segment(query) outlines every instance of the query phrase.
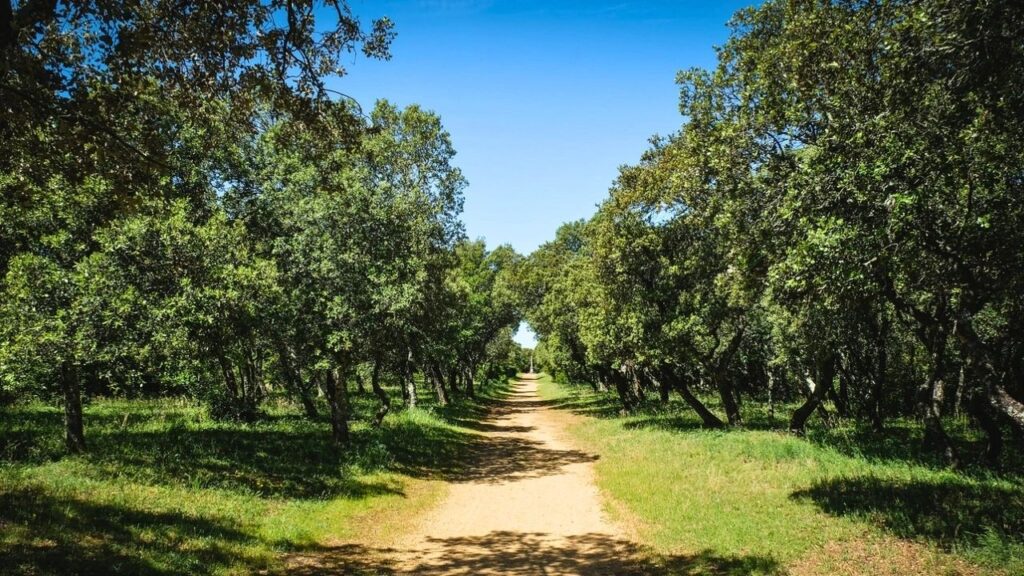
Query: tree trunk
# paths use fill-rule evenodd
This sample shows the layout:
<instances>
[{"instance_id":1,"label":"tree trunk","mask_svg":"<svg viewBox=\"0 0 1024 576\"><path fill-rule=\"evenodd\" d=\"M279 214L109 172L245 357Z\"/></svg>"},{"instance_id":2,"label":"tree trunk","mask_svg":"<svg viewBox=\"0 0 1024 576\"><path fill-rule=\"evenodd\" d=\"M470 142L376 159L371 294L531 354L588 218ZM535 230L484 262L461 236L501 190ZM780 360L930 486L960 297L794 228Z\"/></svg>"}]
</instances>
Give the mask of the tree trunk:
<instances>
[{"instance_id":1,"label":"tree trunk","mask_svg":"<svg viewBox=\"0 0 1024 576\"><path fill-rule=\"evenodd\" d=\"M978 391L969 397L968 409L978 422L980 428L984 431L986 438L986 446L983 455L987 464L993 468L998 468L1004 444L1002 428L993 414L994 410L984 398L982 391Z\"/></svg>"},{"instance_id":2,"label":"tree trunk","mask_svg":"<svg viewBox=\"0 0 1024 576\"><path fill-rule=\"evenodd\" d=\"M962 412L963 396L965 385L965 370L966 358L960 364L959 374L954 394L954 398L953 415L958 418L960 417Z\"/></svg>"},{"instance_id":3,"label":"tree trunk","mask_svg":"<svg viewBox=\"0 0 1024 576\"><path fill-rule=\"evenodd\" d=\"M847 419L850 415L850 402L848 376L840 372L839 377L839 390L831 389L831 395L839 417Z\"/></svg>"},{"instance_id":4,"label":"tree trunk","mask_svg":"<svg viewBox=\"0 0 1024 576\"><path fill-rule=\"evenodd\" d=\"M662 380L658 382L659 400L662 404L667 404L670 400L671 385L666 382L662 378Z\"/></svg>"},{"instance_id":5,"label":"tree trunk","mask_svg":"<svg viewBox=\"0 0 1024 576\"><path fill-rule=\"evenodd\" d=\"M701 402L691 391L688 384L684 379L676 377L668 368L662 371L662 382L668 382L670 387L674 388L684 400L698 415L702 420L703 425L708 428L724 428L724 423Z\"/></svg>"},{"instance_id":6,"label":"tree trunk","mask_svg":"<svg viewBox=\"0 0 1024 576\"><path fill-rule=\"evenodd\" d=\"M304 389L302 384L300 383L292 386L296 389L296 394L303 408L304 413L307 418L315 420L319 417L319 414L312 396L307 389Z\"/></svg>"},{"instance_id":7,"label":"tree trunk","mask_svg":"<svg viewBox=\"0 0 1024 576\"><path fill-rule=\"evenodd\" d=\"M876 373L873 379L871 391L871 420L873 431L880 433L884 430L884 396L887 385L888 359L888 352L887 343L889 328L888 316L884 313L876 331L876 346L878 354Z\"/></svg>"},{"instance_id":8,"label":"tree trunk","mask_svg":"<svg viewBox=\"0 0 1024 576\"><path fill-rule=\"evenodd\" d=\"M822 382L815 383L809 374L806 378L808 385L812 387L811 393L802 405L795 410L791 417L789 426L790 432L799 436L803 436L805 432L806 423L810 416L822 402L826 394L826 387Z\"/></svg>"},{"instance_id":9,"label":"tree trunk","mask_svg":"<svg viewBox=\"0 0 1024 576\"><path fill-rule=\"evenodd\" d=\"M64 361L60 370L60 383L63 396L65 428L65 443L68 453L81 453L85 451L86 447L84 431L82 402L77 370L69 361Z\"/></svg>"},{"instance_id":10,"label":"tree trunk","mask_svg":"<svg viewBox=\"0 0 1024 576\"><path fill-rule=\"evenodd\" d=\"M403 402L406 408L415 408L416 404L417 396L413 366L413 353L409 348L406 360L402 368L402 380L401 385Z\"/></svg>"},{"instance_id":11,"label":"tree trunk","mask_svg":"<svg viewBox=\"0 0 1024 576\"><path fill-rule=\"evenodd\" d=\"M390 410L391 405L389 396L385 390L381 387L380 380L381 365L382 361L378 357L374 361L373 370L371 378L371 385L373 392L380 401L381 405L375 415L373 426L378 427L382 424L383 420Z\"/></svg>"},{"instance_id":12,"label":"tree trunk","mask_svg":"<svg viewBox=\"0 0 1024 576\"><path fill-rule=\"evenodd\" d=\"M626 375L630 393L633 397L637 405L645 404L647 400L642 384L641 378L641 374L634 364L631 364Z\"/></svg>"},{"instance_id":13,"label":"tree trunk","mask_svg":"<svg viewBox=\"0 0 1024 576\"><path fill-rule=\"evenodd\" d=\"M448 372L448 382L451 389L453 393L461 393L458 380L459 380L459 376L457 366L457 364L453 364Z\"/></svg>"},{"instance_id":14,"label":"tree trunk","mask_svg":"<svg viewBox=\"0 0 1024 576\"><path fill-rule=\"evenodd\" d=\"M267 395L267 391L263 382L260 359L254 349L250 347L246 347L245 352L245 370L248 376L248 380L250 384L245 407L247 414L255 415L257 406Z\"/></svg>"},{"instance_id":15,"label":"tree trunk","mask_svg":"<svg viewBox=\"0 0 1024 576\"><path fill-rule=\"evenodd\" d=\"M739 407L734 394L733 385L732 381L724 370L717 370L711 374L713 383L718 391L730 426L742 426L742 420Z\"/></svg>"},{"instance_id":16,"label":"tree trunk","mask_svg":"<svg viewBox=\"0 0 1024 576\"><path fill-rule=\"evenodd\" d=\"M357 387L357 392L361 395L365 395L367 391L365 387L364 379L362 375L357 368L355 372L354 377Z\"/></svg>"},{"instance_id":17,"label":"tree trunk","mask_svg":"<svg viewBox=\"0 0 1024 576\"><path fill-rule=\"evenodd\" d=\"M417 403L417 392L415 380L415 374L411 371L409 371L404 375L402 384L403 390L403 401L406 408L415 408Z\"/></svg>"},{"instance_id":18,"label":"tree trunk","mask_svg":"<svg viewBox=\"0 0 1024 576\"><path fill-rule=\"evenodd\" d=\"M1024 432L1024 403L1013 397L999 382L1000 372L993 363L991 357L991 352L975 331L971 319L966 312L962 312L956 324L955 333L974 362L973 366L980 367L987 373L985 378L986 384L985 388L988 401L993 408L1008 419L1012 426L1016 428L1016 433Z\"/></svg>"},{"instance_id":19,"label":"tree trunk","mask_svg":"<svg viewBox=\"0 0 1024 576\"><path fill-rule=\"evenodd\" d=\"M217 357L219 363L223 374L225 385L233 399L237 400L239 397L239 392L237 380L236 380L233 367L222 351L218 350Z\"/></svg>"},{"instance_id":20,"label":"tree trunk","mask_svg":"<svg viewBox=\"0 0 1024 576\"><path fill-rule=\"evenodd\" d=\"M791 417L789 429L793 433L801 436L805 434L806 422L814 411L818 410L833 384L833 380L835 376L835 357L830 355L827 359L820 363L817 369L817 383L810 375L806 376L807 383L812 388L811 393L803 404L796 409ZM827 411L824 416L826 420L825 424L829 426Z\"/></svg>"},{"instance_id":21,"label":"tree trunk","mask_svg":"<svg viewBox=\"0 0 1024 576\"><path fill-rule=\"evenodd\" d=\"M938 327L934 332L931 343L932 371L928 378L921 385L918 390L919 411L921 412L925 428L924 441L925 448L937 451L948 465L956 467L959 463L955 450L941 422L941 414L944 397L944 386L943 375L945 367L946 337L946 331Z\"/></svg>"},{"instance_id":22,"label":"tree trunk","mask_svg":"<svg viewBox=\"0 0 1024 576\"><path fill-rule=\"evenodd\" d=\"M316 386L309 383L304 383L299 375L298 386L298 395L304 411L307 417L314 420L319 418L319 413L316 406L315 401L310 390Z\"/></svg>"},{"instance_id":23,"label":"tree trunk","mask_svg":"<svg viewBox=\"0 0 1024 576\"><path fill-rule=\"evenodd\" d=\"M475 389L474 376L475 370L472 364L469 364L465 369L465 387L467 396L471 398L475 398Z\"/></svg>"},{"instance_id":24,"label":"tree trunk","mask_svg":"<svg viewBox=\"0 0 1024 576\"><path fill-rule=\"evenodd\" d=\"M428 367L427 371L431 379L439 405L444 406L448 405L449 399L440 369L435 365L433 364Z\"/></svg>"},{"instance_id":25,"label":"tree trunk","mask_svg":"<svg viewBox=\"0 0 1024 576\"><path fill-rule=\"evenodd\" d=\"M319 415L312 396L310 392L310 386L303 382L301 375L296 365L295 353L282 341L277 341L277 347L279 359L288 387L292 393L296 395L300 401L307 417L311 419L317 419Z\"/></svg>"},{"instance_id":26,"label":"tree trunk","mask_svg":"<svg viewBox=\"0 0 1024 576\"><path fill-rule=\"evenodd\" d=\"M1019 430L1024 430L1024 404L1017 400L1012 396L1001 386L991 382L986 388L989 402L994 408L1008 418L1013 425Z\"/></svg>"},{"instance_id":27,"label":"tree trunk","mask_svg":"<svg viewBox=\"0 0 1024 576\"><path fill-rule=\"evenodd\" d=\"M822 401L818 403L815 410L820 418L823 425L826 429L832 429L836 423L834 416L828 410L823 399ZM830 395L827 392L826 396Z\"/></svg>"},{"instance_id":28,"label":"tree trunk","mask_svg":"<svg viewBox=\"0 0 1024 576\"><path fill-rule=\"evenodd\" d=\"M611 369L604 372L614 385L624 411L628 412L633 410L634 406L634 402L630 394L628 383L626 377L618 370Z\"/></svg>"},{"instance_id":29,"label":"tree trunk","mask_svg":"<svg viewBox=\"0 0 1024 576\"><path fill-rule=\"evenodd\" d=\"M346 367L339 366L327 371L327 398L330 409L330 415L332 431L332 438L337 445L346 445L349 441L348 414L348 393L345 378Z\"/></svg>"},{"instance_id":30,"label":"tree trunk","mask_svg":"<svg viewBox=\"0 0 1024 576\"><path fill-rule=\"evenodd\" d=\"M727 369L729 364L741 345L746 327L741 325L733 335L725 349L718 353L712 352L712 356L704 361L704 366L707 370L713 384L718 391L726 413L728 422L732 426L742 426L742 420L739 406L734 390L734 386Z\"/></svg>"}]
</instances>

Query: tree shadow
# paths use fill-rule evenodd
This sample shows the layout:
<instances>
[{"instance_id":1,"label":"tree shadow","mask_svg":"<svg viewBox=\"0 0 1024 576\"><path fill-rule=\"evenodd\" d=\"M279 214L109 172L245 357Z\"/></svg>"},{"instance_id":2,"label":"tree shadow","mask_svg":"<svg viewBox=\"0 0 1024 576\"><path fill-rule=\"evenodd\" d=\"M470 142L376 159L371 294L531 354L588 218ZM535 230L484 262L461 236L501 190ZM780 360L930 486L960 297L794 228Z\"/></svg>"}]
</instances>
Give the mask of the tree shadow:
<instances>
[{"instance_id":1,"label":"tree shadow","mask_svg":"<svg viewBox=\"0 0 1024 576\"><path fill-rule=\"evenodd\" d=\"M189 484L198 487L240 490L266 497L297 499L320 499L342 496L360 498L376 495L402 493L397 487L382 483L368 483L356 480L348 467L354 456L346 451L333 449L328 433L318 427L304 425L295 429L265 426L192 429L183 427L171 427L154 431L138 430L106 430L94 432L91 437L94 448L85 455L99 473L123 475L139 482L169 485Z\"/></svg>"},{"instance_id":2,"label":"tree shadow","mask_svg":"<svg viewBox=\"0 0 1024 576\"><path fill-rule=\"evenodd\" d=\"M210 574L226 568L244 567L251 570L266 567L259 560L245 557L241 549L256 543L255 539L230 523L176 513L143 511L54 496L39 489L25 488L0 493L0 530L8 537L0 539L0 572L7 574L101 575L108 574L156 575L165 574Z\"/></svg>"},{"instance_id":3,"label":"tree shadow","mask_svg":"<svg viewBox=\"0 0 1024 576\"><path fill-rule=\"evenodd\" d=\"M623 423L623 428L631 430L644 429L649 429L682 432L709 430L713 429L707 427L698 419L676 414L656 414L654 415L632 418ZM728 428L721 428L716 430L725 432L729 430Z\"/></svg>"},{"instance_id":4,"label":"tree shadow","mask_svg":"<svg viewBox=\"0 0 1024 576\"><path fill-rule=\"evenodd\" d=\"M922 425L913 419L893 418L887 421L884 432L873 431L869 423L843 417L825 426L816 413L808 422L806 440L813 445L832 450L849 457L873 461L910 463L934 470L941 470L947 467L941 456L924 447ZM688 406L675 395L668 404L650 400L628 413L624 413L613 392L599 393L586 388L569 389L569 396L549 405L583 415L620 420L623 428L631 430L646 429L675 431L683 433L708 430ZM984 449L984 438L964 419L946 418L944 422L951 440L962 456L977 461L959 471L962 475L982 479L990 477L995 473L1005 478L1017 481L1024 480L1024 451L1009 438L998 471L981 462ZM747 403L742 406L744 421L741 428L727 427L715 430L721 434L755 430L788 433L788 418L797 405L793 403L776 404L771 412L763 404ZM724 413L717 398L712 395L700 394L707 408L724 420ZM834 407L829 405L830 410L835 414Z\"/></svg>"},{"instance_id":5,"label":"tree shadow","mask_svg":"<svg viewBox=\"0 0 1024 576\"><path fill-rule=\"evenodd\" d=\"M567 410L580 415L602 418L616 418L624 415L621 404L614 398L608 395L594 393L586 396L582 395L556 400L544 401L545 405L556 409Z\"/></svg>"},{"instance_id":6,"label":"tree shadow","mask_svg":"<svg viewBox=\"0 0 1024 576\"><path fill-rule=\"evenodd\" d=\"M475 429L486 434L436 427L423 427L405 423L396 423L394 431L381 439L390 454L394 456L393 469L412 477L438 479L454 482L501 482L557 474L564 466L595 461L599 457L576 449L563 450L546 447L543 443L517 435L532 431L534 427L503 424L503 420L514 412L529 408L524 401L505 400L491 407L489 420L479 422Z\"/></svg>"},{"instance_id":7,"label":"tree shadow","mask_svg":"<svg viewBox=\"0 0 1024 576\"><path fill-rule=\"evenodd\" d=\"M925 539L947 550L965 545L974 546L983 538L996 538L1005 544L1018 547L1024 546L1024 487L992 482L978 482L950 476L935 481L913 480L893 480L869 476L856 478L836 478L816 483L810 488L792 493L792 499L813 501L822 511L833 515L858 517L877 524L897 536L912 539Z\"/></svg>"},{"instance_id":8,"label":"tree shadow","mask_svg":"<svg viewBox=\"0 0 1024 576\"><path fill-rule=\"evenodd\" d=\"M451 419L451 423L457 426L479 432L510 433L527 433L536 429L532 426L511 426L471 420Z\"/></svg>"},{"instance_id":9,"label":"tree shadow","mask_svg":"<svg viewBox=\"0 0 1024 576\"><path fill-rule=\"evenodd\" d=\"M433 411L454 426L439 425L436 420L388 418L382 427L355 426L349 447L336 448L324 423L293 413L264 414L259 421L250 424L206 421L192 406L184 409L159 403L133 403L122 408L112 404L87 414L89 451L79 457L90 465L83 472L98 477L123 477L143 484L225 489L272 498L296 499L361 498L384 494L403 494L398 484L388 481L365 482L356 478L355 469L405 471L419 477L470 479L504 471L525 473L527 463L514 458L494 467L485 464L490 458L535 447L506 439L503 445L485 442L479 434L453 426L475 427L480 431L497 431L500 425L482 422L482 418L502 402L503 389L497 387L479 400L461 399L446 407L432 407ZM0 426L0 459L20 465L40 464L65 457L61 436L61 411L47 407L32 406L5 411ZM375 397L353 401L354 421L365 421L377 408ZM559 459L574 455L545 454L536 448L530 457L540 468L556 466Z\"/></svg>"},{"instance_id":10,"label":"tree shadow","mask_svg":"<svg viewBox=\"0 0 1024 576\"><path fill-rule=\"evenodd\" d=\"M948 467L941 455L925 447L923 427L917 422L904 419L893 419L887 422L884 432L877 432L865 423L847 422L830 430L817 428L810 431L807 438L814 444L832 449L847 456L883 462L908 462L935 470L943 470ZM951 419L945 423L951 441L960 455L969 461L973 458L978 461L959 470L960 474L977 478L987 478L997 474L1010 479L1024 480L1024 451L1016 450L1009 444L1004 451L1001 464L998 470L994 470L981 461L984 450L984 441L976 431L969 430L966 421L955 421Z\"/></svg>"},{"instance_id":11,"label":"tree shadow","mask_svg":"<svg viewBox=\"0 0 1024 576\"><path fill-rule=\"evenodd\" d=\"M702 576L779 575L785 572L776 560L761 556L721 556L708 551L690 555L658 556L629 541L606 534L594 533L567 537L531 532L494 531L484 535L429 539L424 549L403 550L352 545L307 550L288 559L287 573L302 576L315 576L325 574L371 574L468 575L485 574L520 575L550 574Z\"/></svg>"}]
</instances>

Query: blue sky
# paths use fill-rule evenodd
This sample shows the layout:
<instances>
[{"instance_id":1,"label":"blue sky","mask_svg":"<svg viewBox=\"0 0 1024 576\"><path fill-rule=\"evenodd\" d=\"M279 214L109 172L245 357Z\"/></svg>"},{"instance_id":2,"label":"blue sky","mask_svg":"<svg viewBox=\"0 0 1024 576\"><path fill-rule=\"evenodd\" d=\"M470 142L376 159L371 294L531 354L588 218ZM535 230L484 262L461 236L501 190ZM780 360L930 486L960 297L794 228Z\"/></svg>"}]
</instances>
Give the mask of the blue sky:
<instances>
[{"instance_id":1,"label":"blue sky","mask_svg":"<svg viewBox=\"0 0 1024 576\"><path fill-rule=\"evenodd\" d=\"M589 216L605 196L621 165L637 161L652 134L666 134L680 127L675 73L683 68L713 66L715 59L713 47L726 40L728 18L751 1L654 1L424 0L385 1L349 0L354 13L365 20L386 15L394 21L397 33L390 61L380 62L354 56L348 63L348 74L331 86L357 99L366 110L381 96L401 106L416 103L439 114L458 151L456 162L468 180L463 218L469 238L485 237L489 245L508 243L525 255L552 237L560 223ZM533 343L527 333L520 334L522 342Z\"/></svg>"}]
</instances>

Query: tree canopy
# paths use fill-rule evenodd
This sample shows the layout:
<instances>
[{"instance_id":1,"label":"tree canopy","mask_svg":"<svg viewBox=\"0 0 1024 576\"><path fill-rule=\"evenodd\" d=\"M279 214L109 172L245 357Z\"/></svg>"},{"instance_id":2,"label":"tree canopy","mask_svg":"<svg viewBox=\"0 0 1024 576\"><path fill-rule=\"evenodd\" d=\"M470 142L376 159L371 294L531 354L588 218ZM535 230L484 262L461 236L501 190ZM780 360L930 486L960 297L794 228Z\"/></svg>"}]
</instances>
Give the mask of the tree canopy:
<instances>
[{"instance_id":1,"label":"tree canopy","mask_svg":"<svg viewBox=\"0 0 1024 576\"><path fill-rule=\"evenodd\" d=\"M926 443L953 464L960 459L943 428L942 415L963 409L986 435L988 461L998 463L1004 429L1024 432L1024 362L1022 334L1024 148L1019 137L1024 121L1024 11L1017 2L801 2L777 0L737 13L714 70L684 70L678 77L683 124L675 134L655 140L638 164L623 168L608 197L589 221L568 224L527 260L534 275L520 282L526 317L540 335L548 368L616 388L626 410L643 401L645 389L679 392L708 426L741 425L743 398L769 403L796 400L789 427L799 434L812 414L862 418L881 431L888 417L912 414L924 420ZM694 390L714 392L726 418L714 413Z\"/></svg>"},{"instance_id":2,"label":"tree canopy","mask_svg":"<svg viewBox=\"0 0 1024 576\"><path fill-rule=\"evenodd\" d=\"M507 345L518 316L501 276L519 258L508 247L489 251L480 243L466 242L459 217L466 181L454 163L455 149L438 116L415 105L402 109L382 100L366 114L354 101L328 88L328 79L343 76L345 56L357 50L371 58L388 58L393 25L385 18L363 25L344 2L251 1L226 4L166 2L0 2L0 137L6 143L0 165L0 384L4 403L32 397L60 397L65 407L67 449L85 450L82 395L188 396L204 400L216 417L254 419L267 396L280 393L302 403L309 417L317 417L317 395L326 397L334 440L348 441L348 384L368 370L381 404L377 425L390 407L380 379L399 379L410 406L416 397L414 372L428 375L440 397L463 389L472 395L474 379L503 374L514 360Z\"/></svg>"}]
</instances>

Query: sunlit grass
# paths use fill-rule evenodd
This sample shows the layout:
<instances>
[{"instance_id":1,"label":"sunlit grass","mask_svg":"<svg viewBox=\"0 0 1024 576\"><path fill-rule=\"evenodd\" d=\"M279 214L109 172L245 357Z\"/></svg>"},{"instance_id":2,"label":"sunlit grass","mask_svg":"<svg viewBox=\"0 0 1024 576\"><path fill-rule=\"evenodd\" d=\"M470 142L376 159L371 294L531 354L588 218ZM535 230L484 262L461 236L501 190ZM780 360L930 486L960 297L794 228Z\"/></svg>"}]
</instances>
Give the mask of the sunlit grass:
<instances>
[{"instance_id":1,"label":"sunlit grass","mask_svg":"<svg viewBox=\"0 0 1024 576\"><path fill-rule=\"evenodd\" d=\"M964 474L946 470L910 455L911 451L903 444L889 452L869 449L867 455L852 449L849 430L813 431L811 441L772 430L708 431L678 403L629 416L619 416L613 402L584 388L559 385L544 377L539 392L555 406L596 417L581 419L572 433L582 446L600 455L596 468L599 486L618 505L620 519L633 526L645 542L664 555L706 550L724 556L750 556L774 559L781 568L797 574L954 573L1024 574L1024 483L1019 475Z\"/></svg>"},{"instance_id":2,"label":"sunlit grass","mask_svg":"<svg viewBox=\"0 0 1024 576\"><path fill-rule=\"evenodd\" d=\"M56 408L37 404L7 409L0 414L0 574L243 574L280 568L285 554L367 536L387 540L407 526L407 521L433 504L445 490L432 468L464 450L475 436L457 424L483 412L477 403L459 401L444 410L431 406L428 395L421 398L422 409L393 411L379 430L365 424L376 405L372 395L354 395L353 444L344 451L332 446L326 421L311 422L287 403L268 403L266 417L252 424L213 421L200 404L177 400L98 400L85 408L89 453L72 457L62 456L60 413Z\"/></svg>"}]
</instances>

